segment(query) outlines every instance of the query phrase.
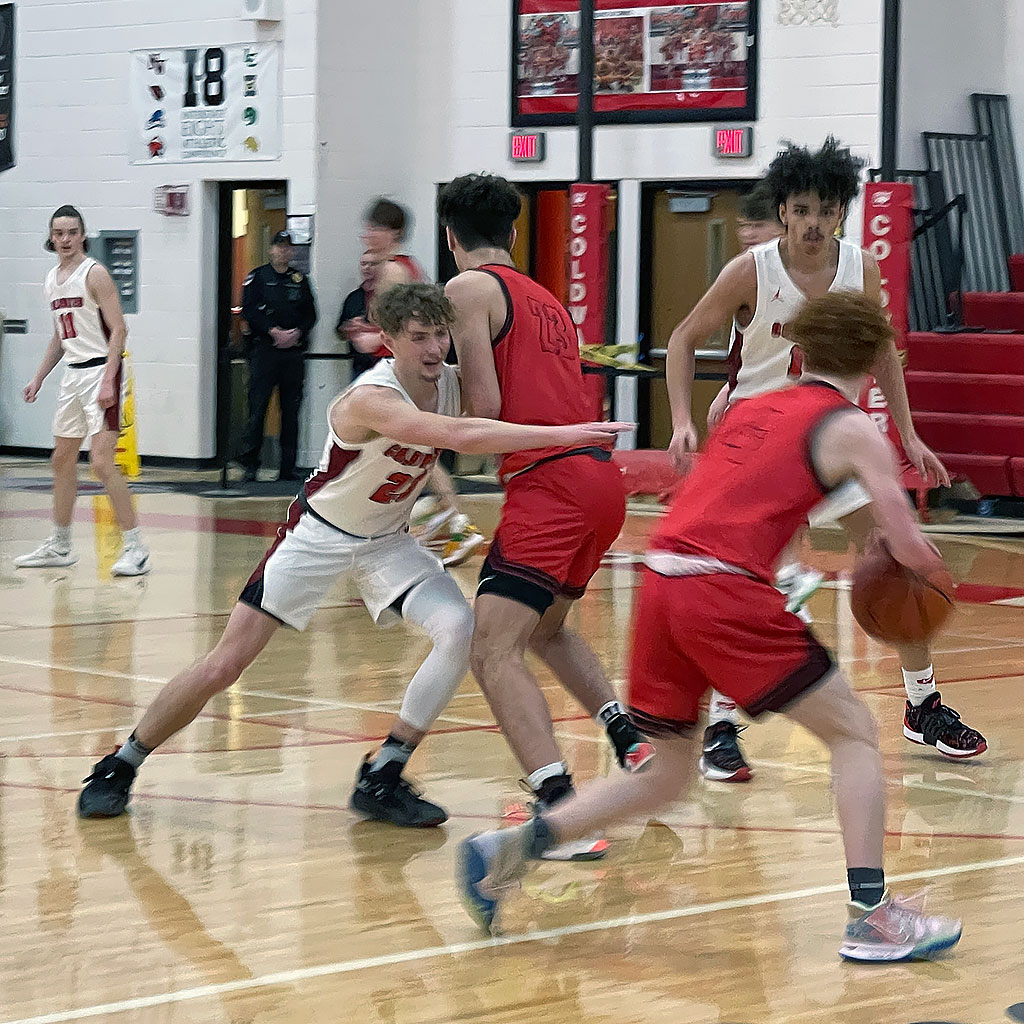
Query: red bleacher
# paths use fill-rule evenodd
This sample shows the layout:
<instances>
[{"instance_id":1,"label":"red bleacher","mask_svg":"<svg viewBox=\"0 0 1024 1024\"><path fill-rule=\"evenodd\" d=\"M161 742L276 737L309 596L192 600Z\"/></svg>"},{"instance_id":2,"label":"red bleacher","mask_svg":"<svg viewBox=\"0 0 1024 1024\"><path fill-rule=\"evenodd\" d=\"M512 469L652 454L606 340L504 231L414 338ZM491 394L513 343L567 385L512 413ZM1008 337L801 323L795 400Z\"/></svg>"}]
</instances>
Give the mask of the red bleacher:
<instances>
[{"instance_id":1,"label":"red bleacher","mask_svg":"<svg viewBox=\"0 0 1024 1024\"><path fill-rule=\"evenodd\" d=\"M909 335L907 385L914 421L921 438L937 451L950 470L966 477L985 495L1024 497L1024 255L1010 257L1011 280L1016 291L1005 293L969 293L964 296L964 321L970 327L983 328L983 332L951 334L917 333Z\"/></svg>"}]
</instances>

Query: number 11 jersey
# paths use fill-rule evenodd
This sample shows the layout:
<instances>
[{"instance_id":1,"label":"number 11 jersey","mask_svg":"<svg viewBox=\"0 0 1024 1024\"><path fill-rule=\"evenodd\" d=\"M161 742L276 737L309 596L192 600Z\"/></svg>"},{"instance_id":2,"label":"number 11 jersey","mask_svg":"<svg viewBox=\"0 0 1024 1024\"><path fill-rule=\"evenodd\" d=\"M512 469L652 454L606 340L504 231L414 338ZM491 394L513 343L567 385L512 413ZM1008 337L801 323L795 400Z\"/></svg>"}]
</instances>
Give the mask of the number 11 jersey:
<instances>
[{"instance_id":1,"label":"number 11 jersey","mask_svg":"<svg viewBox=\"0 0 1024 1024\"><path fill-rule=\"evenodd\" d=\"M412 508L426 484L440 453L432 447L409 445L381 436L360 445L347 444L337 437L330 425L330 415L335 405L356 388L368 386L388 388L397 392L410 405L416 405L395 376L392 360L383 360L358 378L332 403L328 411L329 433L318 469L304 484L305 503L314 516L342 532L361 538L373 538L401 532L408 527ZM444 365L438 383L437 414L458 417L461 413L461 387L456 367Z\"/></svg>"},{"instance_id":2,"label":"number 11 jersey","mask_svg":"<svg viewBox=\"0 0 1024 1024\"><path fill-rule=\"evenodd\" d=\"M86 278L97 261L87 256L62 284L57 281L59 267L53 267L47 276L44 288L46 300L51 310L56 331L62 345L65 363L79 363L107 357L110 332L98 304L90 294Z\"/></svg>"}]
</instances>

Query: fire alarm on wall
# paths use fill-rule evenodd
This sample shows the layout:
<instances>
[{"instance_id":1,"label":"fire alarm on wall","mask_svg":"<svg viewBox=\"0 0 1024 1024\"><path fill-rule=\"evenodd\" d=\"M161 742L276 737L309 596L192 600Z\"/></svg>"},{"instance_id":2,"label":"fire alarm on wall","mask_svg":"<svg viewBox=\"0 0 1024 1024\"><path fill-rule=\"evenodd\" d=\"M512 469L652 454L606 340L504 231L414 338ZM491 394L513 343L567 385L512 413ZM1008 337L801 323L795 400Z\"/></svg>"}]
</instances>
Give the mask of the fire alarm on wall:
<instances>
[{"instance_id":1,"label":"fire alarm on wall","mask_svg":"<svg viewBox=\"0 0 1024 1024\"><path fill-rule=\"evenodd\" d=\"M248 20L271 21L281 21L283 17L283 0L241 0L241 17Z\"/></svg>"}]
</instances>

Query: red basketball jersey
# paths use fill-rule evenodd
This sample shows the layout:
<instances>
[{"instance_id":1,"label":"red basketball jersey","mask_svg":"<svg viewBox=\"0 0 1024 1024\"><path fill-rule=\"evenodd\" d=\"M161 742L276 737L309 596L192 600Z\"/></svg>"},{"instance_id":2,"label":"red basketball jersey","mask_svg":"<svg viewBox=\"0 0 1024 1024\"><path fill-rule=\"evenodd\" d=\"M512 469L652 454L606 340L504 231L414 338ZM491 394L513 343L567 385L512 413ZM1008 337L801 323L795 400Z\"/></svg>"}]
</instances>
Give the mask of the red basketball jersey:
<instances>
[{"instance_id":1,"label":"red basketball jersey","mask_svg":"<svg viewBox=\"0 0 1024 1024\"><path fill-rule=\"evenodd\" d=\"M564 425L588 421L593 418L582 372L577 331L570 314L551 292L526 275L509 266L493 264L479 269L496 277L505 293L508 311L505 324L492 346L502 401L499 419L506 422L541 425ZM542 459L571 449L550 447L506 454L502 459L500 475L504 481Z\"/></svg>"},{"instance_id":2,"label":"red basketball jersey","mask_svg":"<svg viewBox=\"0 0 1024 1024\"><path fill-rule=\"evenodd\" d=\"M764 580L774 579L776 560L814 507L821 502L827 490L818 479L811 459L811 446L819 426L831 413L857 408L837 390L824 382L811 382L737 402L711 436L706 449L676 493L670 511L652 537L649 549L710 556L739 567Z\"/></svg>"}]
</instances>

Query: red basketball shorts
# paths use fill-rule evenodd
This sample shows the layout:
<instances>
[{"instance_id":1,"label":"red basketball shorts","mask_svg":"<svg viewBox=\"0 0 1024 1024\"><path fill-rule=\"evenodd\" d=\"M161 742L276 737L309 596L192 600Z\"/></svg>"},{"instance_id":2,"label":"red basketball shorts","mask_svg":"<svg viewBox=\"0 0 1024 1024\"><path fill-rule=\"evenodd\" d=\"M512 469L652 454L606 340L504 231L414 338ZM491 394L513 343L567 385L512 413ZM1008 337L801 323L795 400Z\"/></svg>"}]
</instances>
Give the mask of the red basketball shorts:
<instances>
[{"instance_id":1,"label":"red basketball shorts","mask_svg":"<svg viewBox=\"0 0 1024 1024\"><path fill-rule=\"evenodd\" d=\"M663 576L645 568L635 611L629 674L629 701L640 727L652 733L682 731L697 723L700 699L710 687L729 697L751 717L779 709L824 679L834 667L830 656L797 616L785 611L785 598L769 584L746 576L727 574Z\"/></svg>"},{"instance_id":2,"label":"red basketball shorts","mask_svg":"<svg viewBox=\"0 0 1024 1024\"><path fill-rule=\"evenodd\" d=\"M501 519L481 573L478 595L490 593L520 601L543 614L556 597L582 598L603 557L620 533L625 517L625 493L619 468L612 462L583 453L546 462L508 481Z\"/></svg>"}]
</instances>

